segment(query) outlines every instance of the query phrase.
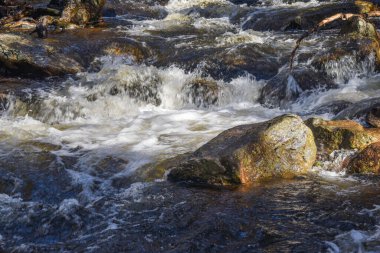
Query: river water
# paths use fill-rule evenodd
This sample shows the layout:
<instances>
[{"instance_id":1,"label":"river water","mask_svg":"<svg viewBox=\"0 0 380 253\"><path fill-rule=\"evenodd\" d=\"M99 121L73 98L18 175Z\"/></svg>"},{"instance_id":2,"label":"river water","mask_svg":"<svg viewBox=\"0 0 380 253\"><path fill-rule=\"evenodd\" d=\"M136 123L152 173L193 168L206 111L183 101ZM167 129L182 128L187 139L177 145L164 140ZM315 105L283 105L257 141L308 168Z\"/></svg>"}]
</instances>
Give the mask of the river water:
<instances>
[{"instance_id":1,"label":"river water","mask_svg":"<svg viewBox=\"0 0 380 253\"><path fill-rule=\"evenodd\" d=\"M281 0L270 0L261 2L214 0L171 0L163 6L148 0L141 10L105 20L117 25L106 28L122 37L128 37L155 53L143 63L138 63L127 57L105 55L96 59L96 66L78 75L59 79L34 80L30 86L8 96L0 117L0 249L6 252L332 252L380 252L380 180L375 177L352 177L339 170L340 164L349 151L338 151L309 175L290 180L277 180L258 184L232 191L191 188L168 183L162 174L147 178L141 175L149 165L180 154L193 151L224 130L238 125L263 121L285 113L295 113L308 117L315 114L331 119L335 112L315 109L322 105L343 101L353 102L379 96L380 77L375 70L375 61L373 55L361 60L348 56L339 61L327 63L325 67L336 83L333 89L318 88L302 93L298 99L286 102L286 106L267 108L258 103L261 90L270 78L287 67L291 50L302 31L284 31L283 27L266 27L264 23L282 21L269 18L279 12L292 16L294 11L332 4L328 1L319 2L315 0L290 4ZM299 53L309 55L307 60L297 59L296 66L307 68L314 54L334 42L339 31L334 29L321 32L306 39ZM193 90L197 82L210 84L211 90ZM288 90L299 90L298 84L290 78L288 82Z\"/></svg>"}]
</instances>

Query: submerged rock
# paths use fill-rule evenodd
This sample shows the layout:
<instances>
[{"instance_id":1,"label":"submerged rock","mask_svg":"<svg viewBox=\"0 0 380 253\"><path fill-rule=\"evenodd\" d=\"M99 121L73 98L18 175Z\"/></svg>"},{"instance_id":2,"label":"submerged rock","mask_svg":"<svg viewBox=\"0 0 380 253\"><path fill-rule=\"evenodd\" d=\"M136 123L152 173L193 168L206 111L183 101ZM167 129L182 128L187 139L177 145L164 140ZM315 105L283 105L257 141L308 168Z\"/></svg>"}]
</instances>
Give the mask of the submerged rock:
<instances>
[{"instance_id":1,"label":"submerged rock","mask_svg":"<svg viewBox=\"0 0 380 253\"><path fill-rule=\"evenodd\" d=\"M380 174L380 142L377 142L370 145L363 150L351 159L347 167L347 172L350 173L358 173L367 174L369 173Z\"/></svg>"},{"instance_id":2,"label":"submerged rock","mask_svg":"<svg viewBox=\"0 0 380 253\"><path fill-rule=\"evenodd\" d=\"M287 178L307 172L314 163L316 156L316 147L312 132L303 122L301 118L295 115L284 115L262 123L239 126L225 131L193 153L188 159L179 161L177 165L170 167L170 171L168 175L168 179L175 182L182 181L195 184L202 184L216 186L246 184L257 180L274 177L280 177Z\"/></svg>"},{"instance_id":3,"label":"submerged rock","mask_svg":"<svg viewBox=\"0 0 380 253\"><path fill-rule=\"evenodd\" d=\"M356 149L361 150L365 148L372 143L380 141L380 129L374 128L365 128L357 122L350 120L338 120L332 121L326 120L319 118L310 118L305 123L313 132L318 149L318 155L329 155L332 151L342 149Z\"/></svg>"},{"instance_id":4,"label":"submerged rock","mask_svg":"<svg viewBox=\"0 0 380 253\"><path fill-rule=\"evenodd\" d=\"M169 0L142 0L137 2L130 0L108 0L104 6L104 10L108 12L112 11L116 15L125 15L130 18L141 20L148 19L161 19L167 16L167 12L162 5L166 5Z\"/></svg>"},{"instance_id":5,"label":"submerged rock","mask_svg":"<svg viewBox=\"0 0 380 253\"><path fill-rule=\"evenodd\" d=\"M183 87L184 98L185 102L195 105L197 107L207 107L215 104L218 102L219 86L215 81L206 79L198 78L199 79L192 80Z\"/></svg>"}]
</instances>

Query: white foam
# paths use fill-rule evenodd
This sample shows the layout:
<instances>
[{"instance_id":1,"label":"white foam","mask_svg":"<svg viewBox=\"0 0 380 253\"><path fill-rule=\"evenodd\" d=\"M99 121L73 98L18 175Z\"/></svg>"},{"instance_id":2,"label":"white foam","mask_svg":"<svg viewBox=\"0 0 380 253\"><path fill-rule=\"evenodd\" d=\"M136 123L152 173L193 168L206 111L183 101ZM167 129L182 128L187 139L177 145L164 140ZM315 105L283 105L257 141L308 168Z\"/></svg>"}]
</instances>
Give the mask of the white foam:
<instances>
[{"instance_id":1,"label":"white foam","mask_svg":"<svg viewBox=\"0 0 380 253\"><path fill-rule=\"evenodd\" d=\"M141 202L142 200L143 195L143 191L146 187L150 185L151 184L138 182L137 183L133 183L130 187L126 189L118 195L119 197L126 198L130 198L135 202Z\"/></svg>"},{"instance_id":2,"label":"white foam","mask_svg":"<svg viewBox=\"0 0 380 253\"><path fill-rule=\"evenodd\" d=\"M245 31L241 31L241 29L238 33L228 32L217 38L216 37L216 42L217 42L216 46L222 47L229 46L234 46L244 44L264 44L269 36L268 34L251 30Z\"/></svg>"},{"instance_id":3,"label":"white foam","mask_svg":"<svg viewBox=\"0 0 380 253\"><path fill-rule=\"evenodd\" d=\"M190 8L195 6L204 7L205 7L212 4L217 5L232 5L229 1L223 0L170 0L166 6L166 9L171 12L177 12L181 10Z\"/></svg>"},{"instance_id":4,"label":"white foam","mask_svg":"<svg viewBox=\"0 0 380 253\"><path fill-rule=\"evenodd\" d=\"M59 206L58 211L60 213L63 215L69 215L77 211L80 206L78 200L74 199L64 199Z\"/></svg>"}]
</instances>

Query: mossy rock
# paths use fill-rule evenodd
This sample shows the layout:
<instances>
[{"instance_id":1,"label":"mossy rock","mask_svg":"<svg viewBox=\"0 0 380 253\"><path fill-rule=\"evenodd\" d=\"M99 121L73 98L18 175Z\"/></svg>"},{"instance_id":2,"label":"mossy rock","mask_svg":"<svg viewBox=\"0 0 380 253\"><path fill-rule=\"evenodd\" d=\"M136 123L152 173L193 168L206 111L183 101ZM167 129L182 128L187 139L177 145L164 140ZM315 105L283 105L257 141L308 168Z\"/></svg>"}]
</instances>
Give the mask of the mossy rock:
<instances>
[{"instance_id":1,"label":"mossy rock","mask_svg":"<svg viewBox=\"0 0 380 253\"><path fill-rule=\"evenodd\" d=\"M61 18L62 22L71 23L79 25L87 25L91 23L95 23L98 22L101 15L101 13L106 1L104 0L68 0L62 12Z\"/></svg>"},{"instance_id":2,"label":"mossy rock","mask_svg":"<svg viewBox=\"0 0 380 253\"><path fill-rule=\"evenodd\" d=\"M351 159L348 165L347 170L348 173L373 174L380 174L380 142L377 142L370 145L360 152L355 156Z\"/></svg>"},{"instance_id":3,"label":"mossy rock","mask_svg":"<svg viewBox=\"0 0 380 253\"><path fill-rule=\"evenodd\" d=\"M376 128L365 128L357 122L350 120L338 120L332 121L326 120L319 118L311 118L305 122L310 128L313 132L318 149L318 154L323 155L329 155L332 151L342 149L356 149L361 150L365 148L372 143L380 141L380 129Z\"/></svg>"},{"instance_id":4,"label":"mossy rock","mask_svg":"<svg viewBox=\"0 0 380 253\"><path fill-rule=\"evenodd\" d=\"M202 184L212 186L227 186L251 183L255 181L276 177L285 178L290 178L297 175L306 173L312 166L315 161L316 155L316 147L313 135L311 131L303 122L301 118L295 115L284 115L262 123L239 126L225 131L193 153L188 159L180 161L177 165L170 167L171 170L168 175L168 179L175 182L182 181L193 184Z\"/></svg>"},{"instance_id":5,"label":"mossy rock","mask_svg":"<svg viewBox=\"0 0 380 253\"><path fill-rule=\"evenodd\" d=\"M355 2L356 7L357 5L360 10L360 13L368 13L372 11L374 11L376 10L376 6L374 5L375 4L369 1L357 0Z\"/></svg>"}]
</instances>

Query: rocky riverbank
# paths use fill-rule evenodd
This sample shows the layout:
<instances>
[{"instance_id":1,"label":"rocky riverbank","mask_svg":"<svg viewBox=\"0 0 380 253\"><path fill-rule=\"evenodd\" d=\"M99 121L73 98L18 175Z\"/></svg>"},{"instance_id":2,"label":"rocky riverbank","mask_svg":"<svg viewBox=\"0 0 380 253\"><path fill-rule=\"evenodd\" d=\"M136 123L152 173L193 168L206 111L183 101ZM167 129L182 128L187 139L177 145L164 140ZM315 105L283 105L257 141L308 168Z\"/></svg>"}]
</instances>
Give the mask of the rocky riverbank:
<instances>
[{"instance_id":1,"label":"rocky riverbank","mask_svg":"<svg viewBox=\"0 0 380 253\"><path fill-rule=\"evenodd\" d=\"M379 225L379 194L380 92L378 19L376 1L212 0L183 0L33 1L0 0L0 158L0 252L306 252L380 252Z\"/></svg>"}]
</instances>

